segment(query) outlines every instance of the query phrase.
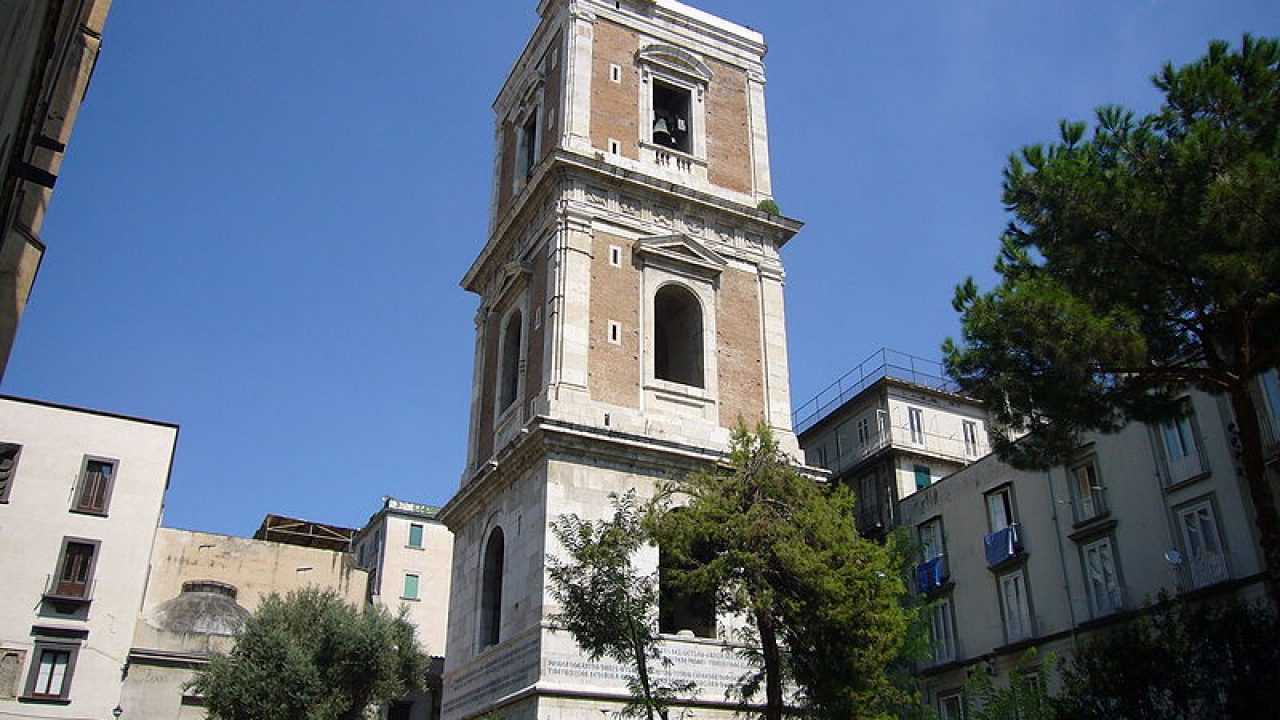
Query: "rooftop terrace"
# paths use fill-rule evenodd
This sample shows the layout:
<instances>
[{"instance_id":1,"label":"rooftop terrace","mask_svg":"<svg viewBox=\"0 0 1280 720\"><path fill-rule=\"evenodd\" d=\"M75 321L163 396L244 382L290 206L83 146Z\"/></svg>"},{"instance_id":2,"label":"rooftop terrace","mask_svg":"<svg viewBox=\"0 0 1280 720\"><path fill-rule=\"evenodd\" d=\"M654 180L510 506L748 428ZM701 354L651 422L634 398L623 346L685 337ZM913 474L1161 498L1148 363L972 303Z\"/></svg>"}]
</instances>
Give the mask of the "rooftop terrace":
<instances>
[{"instance_id":1,"label":"rooftop terrace","mask_svg":"<svg viewBox=\"0 0 1280 720\"><path fill-rule=\"evenodd\" d=\"M882 347L866 359L842 375L834 382L811 399L793 409L793 427L797 435L812 427L832 412L879 380L890 378L946 393L959 393L960 389L957 383L947 376L941 363Z\"/></svg>"}]
</instances>

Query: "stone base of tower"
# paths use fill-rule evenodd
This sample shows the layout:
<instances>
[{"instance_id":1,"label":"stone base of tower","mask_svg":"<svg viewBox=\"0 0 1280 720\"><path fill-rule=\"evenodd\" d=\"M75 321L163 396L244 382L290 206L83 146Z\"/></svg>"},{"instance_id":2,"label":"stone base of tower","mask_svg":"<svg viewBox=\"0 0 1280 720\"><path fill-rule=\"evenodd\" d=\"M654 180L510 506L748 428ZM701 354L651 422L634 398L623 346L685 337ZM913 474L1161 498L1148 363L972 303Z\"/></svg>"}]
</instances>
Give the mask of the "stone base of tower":
<instances>
[{"instance_id":1,"label":"stone base of tower","mask_svg":"<svg viewBox=\"0 0 1280 720\"><path fill-rule=\"evenodd\" d=\"M567 513L592 521L612 516L610 495L634 489L641 500L651 498L662 480L677 477L716 461L724 450L658 443L651 439L537 419L525 435L491 465L488 472L467 484L441 513L455 534L448 643L450 650L444 677L442 720L466 720L500 709L505 720L533 713L542 720L554 709L554 717L600 719L600 710L616 711L627 702L630 668L607 659L588 661L570 634L554 627L553 618L559 610L547 585L546 558L561 552L549 525ZM735 708L725 701L726 689L736 686L751 668L728 639L738 637L740 619L718 616L715 638L669 636L662 650L671 663L668 669L652 669L656 675L696 683L699 691L691 700L701 716L718 710L730 715ZM497 531L504 538L500 612L495 614L485 598L495 587L486 585L485 550ZM642 572L656 572L660 558L656 546L639 550L634 561ZM497 621L496 643L486 616Z\"/></svg>"}]
</instances>

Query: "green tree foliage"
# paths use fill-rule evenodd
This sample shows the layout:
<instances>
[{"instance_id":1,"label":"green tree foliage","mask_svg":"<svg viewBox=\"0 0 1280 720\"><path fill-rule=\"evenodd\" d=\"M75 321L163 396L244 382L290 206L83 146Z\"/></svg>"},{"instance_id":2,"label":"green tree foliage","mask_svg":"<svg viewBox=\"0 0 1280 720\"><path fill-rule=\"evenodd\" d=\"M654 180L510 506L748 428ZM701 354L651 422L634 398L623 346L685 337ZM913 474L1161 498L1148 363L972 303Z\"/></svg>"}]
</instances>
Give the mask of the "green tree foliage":
<instances>
[{"instance_id":1,"label":"green tree foliage","mask_svg":"<svg viewBox=\"0 0 1280 720\"><path fill-rule=\"evenodd\" d=\"M1044 468L1071 456L1083 431L1114 432L1131 419L1150 422L1169 418L1181 411L1176 399L1188 387L1229 397L1235 413L1244 464L1274 593L1280 566L1280 532L1274 499L1265 478L1261 431L1251 387L1257 375L1280 362L1280 43L1245 36L1238 51L1214 41L1204 57L1181 68L1167 65L1152 79L1165 98L1160 110L1140 118L1120 107L1100 107L1089 138L1084 123L1062 122L1057 143L1029 146L1011 156L1003 176L1003 201L1013 217L1003 235L996 289L981 294L971 278L957 288L954 306L962 315L963 344L948 339L943 348L948 370L968 392L984 400L993 414L994 446L1001 457L1023 468ZM1032 433L1014 444L1008 431Z\"/></svg>"},{"instance_id":2,"label":"green tree foliage","mask_svg":"<svg viewBox=\"0 0 1280 720\"><path fill-rule=\"evenodd\" d=\"M1280 685L1280 625L1274 612L1264 605L1233 601L1217 604L1188 605L1163 598L1150 615L1116 627L1083 648L1064 669L1060 717L1075 720L1191 720L1201 718L1251 718L1269 716L1275 711L1274 689Z\"/></svg>"},{"instance_id":3,"label":"green tree foliage","mask_svg":"<svg viewBox=\"0 0 1280 720\"><path fill-rule=\"evenodd\" d=\"M379 606L358 610L332 591L311 588L293 592L285 597L270 594L245 624L230 654L214 656L192 681L191 687L206 700L209 716L214 720L351 720L362 717L367 708L390 701L422 686L428 666L428 658L418 649L414 626L402 616L393 616Z\"/></svg>"},{"instance_id":4,"label":"green tree foliage","mask_svg":"<svg viewBox=\"0 0 1280 720\"><path fill-rule=\"evenodd\" d=\"M966 717L970 720L1054 720L1058 717L1056 700L1048 694L1046 678L1051 675L1057 661L1051 654L1041 663L1035 650L1030 650L1018 660L1006 683L997 684L992 674L982 663L972 670L965 685L965 696L968 706Z\"/></svg>"},{"instance_id":5,"label":"green tree foliage","mask_svg":"<svg viewBox=\"0 0 1280 720\"><path fill-rule=\"evenodd\" d=\"M627 679L633 701L623 710L623 716L667 719L671 701L694 692L694 683L670 683L657 678L651 671L654 665L664 668L672 663L661 655L657 622L658 581L654 573L641 573L632 561L646 541L634 490L622 495L611 495L615 515L611 519L594 522L584 521L574 514L563 515L552 524L553 532L568 557L547 557L552 594L562 609L552 620L570 633L592 662L606 657L631 667L635 674Z\"/></svg>"},{"instance_id":6,"label":"green tree foliage","mask_svg":"<svg viewBox=\"0 0 1280 720\"><path fill-rule=\"evenodd\" d=\"M903 601L906 591L900 554L892 541L884 546L864 539L855 531L854 498L846 487L827 488L797 473L764 424L753 434L740 424L733 434L730 454L724 467L691 474L663 488L647 523L655 539L674 558L674 580L691 592L714 592L718 611L748 618L750 631L742 640L750 646L759 671L744 679L741 690L743 701L764 689L766 719L780 720L788 706L819 719L891 718L914 698L895 682L891 667L901 656L913 613ZM789 683L797 691L789 701L783 691Z\"/></svg>"}]
</instances>

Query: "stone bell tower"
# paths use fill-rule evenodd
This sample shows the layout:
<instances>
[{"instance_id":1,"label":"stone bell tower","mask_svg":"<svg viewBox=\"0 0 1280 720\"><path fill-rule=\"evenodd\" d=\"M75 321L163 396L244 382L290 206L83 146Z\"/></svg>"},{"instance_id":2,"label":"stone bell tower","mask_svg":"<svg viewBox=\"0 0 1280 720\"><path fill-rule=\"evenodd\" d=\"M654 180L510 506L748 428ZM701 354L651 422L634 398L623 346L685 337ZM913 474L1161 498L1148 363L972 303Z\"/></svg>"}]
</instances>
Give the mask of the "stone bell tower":
<instances>
[{"instance_id":1,"label":"stone bell tower","mask_svg":"<svg viewBox=\"0 0 1280 720\"><path fill-rule=\"evenodd\" d=\"M764 38L759 33L671 0L541 0L540 21L494 102L496 155L489 236L461 284L479 297L468 459L459 490L440 515L455 534L443 703L443 720L461 720L496 710L506 718L599 720L601 711L617 711L626 697L625 668L585 660L570 637L548 621L556 611L546 580L545 557L559 551L548 525L564 513L596 520L610 512L609 494L634 488L645 498L662 478L687 472L723 455L735 421L769 422L785 448L798 452L791 428L781 249L798 231L801 223L756 209L772 197L764 93ZM734 619L709 617L673 601L660 612L673 674L700 684L699 714L730 715L722 691L744 671L734 655L720 652ZM656 569L661 553L650 548L638 561Z\"/></svg>"}]
</instances>

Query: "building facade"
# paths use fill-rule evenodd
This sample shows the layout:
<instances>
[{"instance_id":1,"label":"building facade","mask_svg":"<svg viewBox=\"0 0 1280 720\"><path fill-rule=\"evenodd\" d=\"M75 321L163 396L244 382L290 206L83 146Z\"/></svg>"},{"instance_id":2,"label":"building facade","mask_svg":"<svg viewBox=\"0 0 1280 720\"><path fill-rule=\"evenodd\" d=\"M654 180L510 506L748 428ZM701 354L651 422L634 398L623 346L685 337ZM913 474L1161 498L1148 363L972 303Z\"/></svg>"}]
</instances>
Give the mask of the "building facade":
<instances>
[{"instance_id":1,"label":"building facade","mask_svg":"<svg viewBox=\"0 0 1280 720\"><path fill-rule=\"evenodd\" d=\"M207 715L200 699L184 687L212 654L229 652L245 619L271 594L283 594L309 587L333 590L347 602L362 608L368 583L368 572L356 567L353 556L346 551L167 528L159 528L152 551L147 583L125 668L120 704L126 718L197 720Z\"/></svg>"},{"instance_id":2,"label":"building facade","mask_svg":"<svg viewBox=\"0 0 1280 720\"><path fill-rule=\"evenodd\" d=\"M831 470L833 480L851 486L858 500L858 528L865 535L878 538L896 525L897 502L978 460L990 452L985 408L979 403L960 394L938 363L883 348L840 378L835 383L796 410L795 423L808 465Z\"/></svg>"},{"instance_id":3,"label":"building facade","mask_svg":"<svg viewBox=\"0 0 1280 720\"><path fill-rule=\"evenodd\" d=\"M403 608L409 621L415 625L421 649L434 660L425 691L408 696L386 708L387 720L434 720L440 713L440 678L446 653L447 618L451 576L453 536L438 518L439 508L384 496L381 507L355 536L353 550L357 565L369 572L369 600L395 612Z\"/></svg>"},{"instance_id":4,"label":"building facade","mask_svg":"<svg viewBox=\"0 0 1280 720\"><path fill-rule=\"evenodd\" d=\"M107 718L121 701L121 669L129 652L146 583L153 544L161 516L179 429L174 425L7 397L0 397L0 548L0 578L4 578L6 602L0 603L0 718Z\"/></svg>"},{"instance_id":5,"label":"building facade","mask_svg":"<svg viewBox=\"0 0 1280 720\"><path fill-rule=\"evenodd\" d=\"M22 0L0 4L0 134L0 378L4 373L20 318L32 288L45 248L40 233L79 109L86 94L101 45L102 32L112 0Z\"/></svg>"},{"instance_id":6,"label":"building facade","mask_svg":"<svg viewBox=\"0 0 1280 720\"><path fill-rule=\"evenodd\" d=\"M498 710L506 717L594 718L620 709L628 697L624 667L587 662L571 637L552 626L557 609L547 584L546 556L558 552L549 524L568 512L593 521L610 513L610 494L633 490L647 498L659 481L721 458L737 421L769 423L786 449L799 456L790 416L781 247L799 231L800 223L756 208L772 197L764 93L764 39L759 33L670 0L545 0L538 5L539 23L497 97L493 196L489 238L462 284L479 297L468 461L458 492L439 514L454 535L442 716L451 720ZM730 714L722 691L745 670L736 656L722 652L731 619L706 617L702 623L665 623L662 628L675 675L699 682L701 714ZM652 547L636 558L640 566L656 571L660 553Z\"/></svg>"},{"instance_id":7,"label":"building facade","mask_svg":"<svg viewBox=\"0 0 1280 720\"><path fill-rule=\"evenodd\" d=\"M1052 652L1064 661L1095 633L1134 617L1164 594L1203 598L1235 593L1248 597L1261 596L1264 564L1258 543L1254 510L1232 439L1232 413L1227 401L1192 391L1184 400L1189 414L1181 420L1154 425L1133 422L1116 434L1087 436L1071 462L1044 472L1019 472L992 455L900 501L898 521L918 538L922 553L915 571L915 588L927 599L932 655L920 668L926 700L946 720L963 718L963 687L968 671L980 662L1004 680L1039 669L1023 662L1032 647L1041 660ZM1279 404L1264 406L1272 467L1277 463ZM1275 377L1273 371L1258 389L1265 398ZM1056 674L1045 678L1055 688Z\"/></svg>"}]
</instances>

